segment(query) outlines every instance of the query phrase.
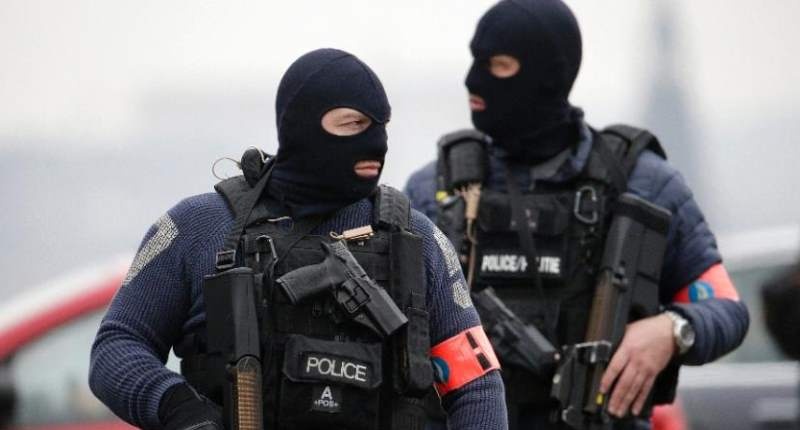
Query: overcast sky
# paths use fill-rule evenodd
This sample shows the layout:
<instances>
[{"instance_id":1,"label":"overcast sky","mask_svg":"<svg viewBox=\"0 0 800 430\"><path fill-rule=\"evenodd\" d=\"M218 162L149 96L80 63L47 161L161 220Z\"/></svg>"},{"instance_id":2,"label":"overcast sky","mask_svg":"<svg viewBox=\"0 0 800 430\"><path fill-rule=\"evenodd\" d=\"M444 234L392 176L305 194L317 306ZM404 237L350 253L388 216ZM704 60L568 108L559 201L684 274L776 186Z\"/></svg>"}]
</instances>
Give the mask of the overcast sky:
<instances>
[{"instance_id":1,"label":"overcast sky","mask_svg":"<svg viewBox=\"0 0 800 430\"><path fill-rule=\"evenodd\" d=\"M382 0L317 1L81 0L0 0L0 157L11 150L48 154L55 163L70 165L90 154L127 159L141 148L166 158L192 150L191 172L172 172L172 178L205 178L192 187L176 188L169 200L209 190L215 179L208 173L212 160L220 156L238 156L247 145L276 150L273 101L279 79L290 63L304 52L321 47L337 47L355 53L374 69L383 81L394 111L389 128L389 152L381 181L401 188L410 173L435 156L435 141L444 133L470 125L463 80L471 60L467 46L477 21L493 0L386 1ZM585 109L589 122L597 127L622 122L655 129L715 225L726 231L800 221L800 201L791 187L800 181L800 144L800 65L796 45L800 37L800 0L777 0L755 3L743 0L569 0L583 31L584 61L571 100ZM664 21L670 22L672 49L664 51L658 35ZM17 182L37 186L60 179L28 175ZM110 186L127 181L125 175L110 175L103 181ZM139 159L134 168L144 172L154 167ZM161 205L142 203L156 211L164 211ZM674 91L674 100L663 99Z\"/></svg>"},{"instance_id":2,"label":"overcast sky","mask_svg":"<svg viewBox=\"0 0 800 430\"><path fill-rule=\"evenodd\" d=\"M463 79L471 60L467 46L479 16L494 2L490 0L228 1L172 0L0 0L0 198L11 203L0 214L0 227L13 246L0 253L0 270L10 275L9 288L42 280L92 259L134 249L150 224L184 196L211 190L210 162L221 155L237 156L248 144L275 150L274 95L280 77L292 61L308 50L335 46L355 53L381 77L393 108L389 150L382 181L401 188L410 173L435 156L435 142L441 134L470 125ZM691 153L689 163L681 165L716 234L729 234L800 221L800 201L795 185L800 182L800 62L798 55L800 0L687 0L568 0L578 18L584 38L584 61L571 101L584 108L592 125L622 122L656 128L676 165L681 152ZM671 17L674 49L662 53L656 17Z\"/></svg>"},{"instance_id":3,"label":"overcast sky","mask_svg":"<svg viewBox=\"0 0 800 430\"><path fill-rule=\"evenodd\" d=\"M493 1L478 0L392 1L190 1L3 0L0 4L0 137L43 137L66 138L88 144L124 136L138 128L140 98L155 88L211 88L221 91L251 88L272 94L281 74L293 59L308 50L326 45L355 52L377 71L391 96L417 83L433 82L444 94L463 94L462 80L469 63L467 44L478 18ZM690 69L693 102L705 116L744 116L763 109L797 109L800 98L800 65L796 54L800 31L795 21L800 15L800 2L794 0L746 1L742 0L630 0L602 1L569 1L579 18L585 41L585 61L572 99L578 104L593 107L599 116L641 103L639 93L651 73L654 46L651 18L659 1L675 6L680 48L679 66ZM395 114L394 127L412 126L414 115L408 112L408 124L401 123L407 113L402 109ZM465 102L440 106L463 115L467 123ZM271 128L272 117L264 120Z\"/></svg>"}]
</instances>

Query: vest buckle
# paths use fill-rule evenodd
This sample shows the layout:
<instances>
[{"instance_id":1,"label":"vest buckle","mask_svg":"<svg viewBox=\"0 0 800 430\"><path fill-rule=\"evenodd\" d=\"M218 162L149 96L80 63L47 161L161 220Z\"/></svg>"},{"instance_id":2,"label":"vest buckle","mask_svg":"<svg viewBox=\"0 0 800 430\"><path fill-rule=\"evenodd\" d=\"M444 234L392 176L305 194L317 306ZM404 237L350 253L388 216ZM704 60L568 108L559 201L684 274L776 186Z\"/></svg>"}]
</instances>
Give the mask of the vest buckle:
<instances>
[{"instance_id":1,"label":"vest buckle","mask_svg":"<svg viewBox=\"0 0 800 430\"><path fill-rule=\"evenodd\" d=\"M574 216L581 222L588 225L593 225L597 223L599 219L598 203L597 192L594 187L586 185L579 188L576 192L573 211Z\"/></svg>"},{"instance_id":2,"label":"vest buckle","mask_svg":"<svg viewBox=\"0 0 800 430\"><path fill-rule=\"evenodd\" d=\"M225 250L217 252L216 257L216 261L215 266L218 271L228 270L235 266L236 258L236 250L234 249L232 250Z\"/></svg>"},{"instance_id":3,"label":"vest buckle","mask_svg":"<svg viewBox=\"0 0 800 430\"><path fill-rule=\"evenodd\" d=\"M347 315L351 317L359 312L364 305L369 302L370 298L365 289L358 281L357 279L352 279L344 282L339 289L339 292L344 294L347 296L345 300L338 300Z\"/></svg>"}]
</instances>

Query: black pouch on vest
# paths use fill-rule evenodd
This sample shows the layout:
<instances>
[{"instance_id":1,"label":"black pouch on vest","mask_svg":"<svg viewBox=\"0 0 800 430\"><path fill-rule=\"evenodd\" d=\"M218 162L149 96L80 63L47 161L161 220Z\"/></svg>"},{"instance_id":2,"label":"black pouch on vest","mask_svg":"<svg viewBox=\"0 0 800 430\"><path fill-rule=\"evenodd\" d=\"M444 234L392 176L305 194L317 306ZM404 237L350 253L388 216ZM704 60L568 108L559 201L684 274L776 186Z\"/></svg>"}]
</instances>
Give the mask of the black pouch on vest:
<instances>
[{"instance_id":1,"label":"black pouch on vest","mask_svg":"<svg viewBox=\"0 0 800 430\"><path fill-rule=\"evenodd\" d=\"M418 397L424 395L433 385L433 372L429 357L430 344L429 327L429 315L426 308L425 283L422 256L422 238L405 231L399 231L391 235L391 293L398 301L408 320L408 324L400 330L393 340L393 351L395 364L394 388L397 393Z\"/></svg>"},{"instance_id":2,"label":"black pouch on vest","mask_svg":"<svg viewBox=\"0 0 800 430\"><path fill-rule=\"evenodd\" d=\"M262 423L262 401L261 354L259 338L259 321L256 309L257 295L256 276L250 267L239 267L206 276L203 282L203 293L206 316L207 340L207 357L221 373L211 374L220 382L211 384L209 394L214 397L213 387L222 385L223 417L227 427L231 428L245 422Z\"/></svg>"},{"instance_id":3,"label":"black pouch on vest","mask_svg":"<svg viewBox=\"0 0 800 430\"><path fill-rule=\"evenodd\" d=\"M482 183L485 177L488 161L486 136L476 130L462 130L442 137L438 143L439 150L438 163L438 185L442 190L451 191L471 183Z\"/></svg>"},{"instance_id":4,"label":"black pouch on vest","mask_svg":"<svg viewBox=\"0 0 800 430\"><path fill-rule=\"evenodd\" d=\"M325 428L345 428L355 430L372 430L378 427L380 398L378 389L382 383L381 344L351 343L315 339L298 335L291 335L287 340L280 384L280 407L278 418L282 428L302 430Z\"/></svg>"},{"instance_id":5,"label":"black pouch on vest","mask_svg":"<svg viewBox=\"0 0 800 430\"><path fill-rule=\"evenodd\" d=\"M529 195L522 198L527 221L530 229L533 233L538 259L536 263L529 262L520 242L516 224L513 220L509 195L485 191L481 197L481 210L478 216L479 238L478 272L481 278L496 287L501 287L504 280L513 282L518 285L520 280L532 279L532 264L536 264L542 279L562 279L569 276L571 269L569 251L569 233L571 200L566 196L561 194Z\"/></svg>"}]
</instances>

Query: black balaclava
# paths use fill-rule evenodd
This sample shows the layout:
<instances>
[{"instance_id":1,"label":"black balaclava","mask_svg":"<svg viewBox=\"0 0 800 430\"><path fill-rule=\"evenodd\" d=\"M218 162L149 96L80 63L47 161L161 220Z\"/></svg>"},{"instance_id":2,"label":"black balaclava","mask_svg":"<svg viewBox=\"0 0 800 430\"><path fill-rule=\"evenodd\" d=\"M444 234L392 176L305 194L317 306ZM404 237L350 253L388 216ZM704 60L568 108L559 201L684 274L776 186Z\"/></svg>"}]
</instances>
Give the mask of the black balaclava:
<instances>
[{"instance_id":1,"label":"black balaclava","mask_svg":"<svg viewBox=\"0 0 800 430\"><path fill-rule=\"evenodd\" d=\"M568 97L580 67L582 52L581 34L576 19L567 6L561 0L503 0L491 8L479 22L470 46L474 59L465 82L469 92L483 98L486 104L484 112L472 111L472 120L475 127L493 137L496 145L515 157L527 161L543 160L560 152L576 140L578 131L577 125L583 113L569 104ZM489 57L505 54L515 57L520 62L520 68L516 75L508 78L497 78L489 72Z\"/></svg>"},{"instance_id":2,"label":"black balaclava","mask_svg":"<svg viewBox=\"0 0 800 430\"><path fill-rule=\"evenodd\" d=\"M370 195L377 186L378 178L364 179L356 175L353 167L358 161L375 160L383 162L387 147L387 136L385 126L390 117L390 107L381 82L371 69L356 57L346 52L333 49L319 49L303 55L290 66L280 82L276 100L276 115L279 145L272 175L268 185L269 194L287 206L294 218L329 213ZM337 107L351 108L366 114L373 123L359 134L348 136L334 136L323 129L321 120L325 113Z\"/></svg>"}]
</instances>

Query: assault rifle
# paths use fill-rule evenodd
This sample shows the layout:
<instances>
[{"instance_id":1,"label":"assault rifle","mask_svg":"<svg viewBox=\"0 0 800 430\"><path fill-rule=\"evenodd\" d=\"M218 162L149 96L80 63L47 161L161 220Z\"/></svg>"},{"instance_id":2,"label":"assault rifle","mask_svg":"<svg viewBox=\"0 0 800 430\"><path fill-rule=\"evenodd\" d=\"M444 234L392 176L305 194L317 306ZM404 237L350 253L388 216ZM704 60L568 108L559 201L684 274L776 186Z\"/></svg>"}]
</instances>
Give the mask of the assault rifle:
<instances>
[{"instance_id":1,"label":"assault rifle","mask_svg":"<svg viewBox=\"0 0 800 430\"><path fill-rule=\"evenodd\" d=\"M617 200L611 225L606 241L590 315L585 342L564 347L561 362L554 377L551 395L561 403L560 418L573 429L611 429L611 418L607 411L607 397L599 392L600 381L612 356L619 344L629 321L653 315L658 312L658 285L671 215L668 211L629 193L623 193Z\"/></svg>"},{"instance_id":2,"label":"assault rifle","mask_svg":"<svg viewBox=\"0 0 800 430\"><path fill-rule=\"evenodd\" d=\"M369 277L354 257L342 239L329 244L323 242L321 245L327 256L321 263L296 269L280 277L277 282L292 304L297 304L310 297L325 291L330 291L344 314L353 321L365 326L382 337L390 336L408 322L407 318L384 289Z\"/></svg>"},{"instance_id":3,"label":"assault rifle","mask_svg":"<svg viewBox=\"0 0 800 430\"><path fill-rule=\"evenodd\" d=\"M203 286L207 325L207 354L213 361L224 363L224 377L222 377L223 417L226 430L263 430L260 344L258 318L256 312L256 293L253 270L247 267L239 267L206 277Z\"/></svg>"},{"instance_id":4,"label":"assault rifle","mask_svg":"<svg viewBox=\"0 0 800 430\"><path fill-rule=\"evenodd\" d=\"M559 357L558 351L534 326L526 324L506 306L497 296L493 288L487 287L477 293L472 293L472 300L483 321L483 326L498 356L506 364L525 369L537 375L549 377Z\"/></svg>"}]
</instances>

